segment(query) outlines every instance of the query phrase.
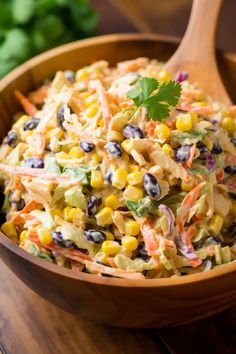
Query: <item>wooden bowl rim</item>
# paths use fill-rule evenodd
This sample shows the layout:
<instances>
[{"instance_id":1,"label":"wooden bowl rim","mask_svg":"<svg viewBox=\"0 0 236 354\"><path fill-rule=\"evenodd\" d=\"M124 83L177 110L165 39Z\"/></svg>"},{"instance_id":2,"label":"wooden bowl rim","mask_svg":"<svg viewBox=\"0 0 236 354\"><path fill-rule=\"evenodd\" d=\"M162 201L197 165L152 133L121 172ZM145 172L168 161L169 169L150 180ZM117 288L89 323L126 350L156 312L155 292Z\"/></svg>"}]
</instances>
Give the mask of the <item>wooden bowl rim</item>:
<instances>
[{"instance_id":1,"label":"wooden bowl rim","mask_svg":"<svg viewBox=\"0 0 236 354\"><path fill-rule=\"evenodd\" d=\"M170 278L152 279L135 280L116 278L111 278L70 270L48 262L30 254L9 239L0 231L0 243L6 248L18 256L35 265L43 269L64 277L85 282L94 283L100 285L124 287L152 288L153 287L173 287L195 283L204 282L210 279L217 278L236 271L236 262L232 262L211 270L205 273L200 273L179 277ZM129 33L125 34L115 34L100 36L88 39L80 40L57 47L41 54L29 60L15 69L0 81L0 93L13 81L18 77L35 66L55 56L65 53L74 49L83 48L91 45L125 41L138 41L142 40L147 41L153 41L166 42L178 44L180 40L178 37L155 34L148 34ZM224 55L227 56L236 61L236 56L233 54L226 54Z\"/></svg>"}]
</instances>

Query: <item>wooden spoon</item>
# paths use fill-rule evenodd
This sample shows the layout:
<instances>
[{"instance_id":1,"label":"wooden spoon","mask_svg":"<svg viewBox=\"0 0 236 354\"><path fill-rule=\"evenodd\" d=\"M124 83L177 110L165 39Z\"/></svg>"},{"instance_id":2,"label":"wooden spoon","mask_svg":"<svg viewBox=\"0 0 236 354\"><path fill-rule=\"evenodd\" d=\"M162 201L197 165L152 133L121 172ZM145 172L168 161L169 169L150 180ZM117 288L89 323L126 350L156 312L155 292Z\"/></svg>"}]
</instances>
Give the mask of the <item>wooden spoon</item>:
<instances>
[{"instance_id":1,"label":"wooden spoon","mask_svg":"<svg viewBox=\"0 0 236 354\"><path fill-rule=\"evenodd\" d=\"M215 52L215 38L216 26L220 8L223 0L205 1L207 0L194 0L190 18L187 29L182 41L177 50L167 63L166 66L171 73L175 73L178 71L186 71L189 75L190 82L196 82L205 92L216 100L218 100L226 104L231 104L231 101L222 82L217 66Z\"/></svg>"}]
</instances>

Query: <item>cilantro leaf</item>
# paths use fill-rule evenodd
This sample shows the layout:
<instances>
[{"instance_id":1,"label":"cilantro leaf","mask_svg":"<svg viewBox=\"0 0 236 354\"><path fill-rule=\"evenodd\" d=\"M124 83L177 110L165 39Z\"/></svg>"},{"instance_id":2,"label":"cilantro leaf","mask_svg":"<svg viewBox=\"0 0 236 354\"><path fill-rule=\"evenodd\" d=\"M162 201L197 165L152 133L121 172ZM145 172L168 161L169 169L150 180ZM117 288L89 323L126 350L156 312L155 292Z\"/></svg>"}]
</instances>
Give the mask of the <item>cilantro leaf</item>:
<instances>
[{"instance_id":1,"label":"cilantro leaf","mask_svg":"<svg viewBox=\"0 0 236 354\"><path fill-rule=\"evenodd\" d=\"M134 101L136 108L143 107L147 108L148 113L151 119L155 121L161 121L169 116L170 108L177 105L181 94L181 85L173 80L172 80L167 83L165 82L159 86L159 82L153 78L144 78L138 81L138 86L128 92L128 97ZM158 90L153 96L152 93L158 89Z\"/></svg>"}]
</instances>

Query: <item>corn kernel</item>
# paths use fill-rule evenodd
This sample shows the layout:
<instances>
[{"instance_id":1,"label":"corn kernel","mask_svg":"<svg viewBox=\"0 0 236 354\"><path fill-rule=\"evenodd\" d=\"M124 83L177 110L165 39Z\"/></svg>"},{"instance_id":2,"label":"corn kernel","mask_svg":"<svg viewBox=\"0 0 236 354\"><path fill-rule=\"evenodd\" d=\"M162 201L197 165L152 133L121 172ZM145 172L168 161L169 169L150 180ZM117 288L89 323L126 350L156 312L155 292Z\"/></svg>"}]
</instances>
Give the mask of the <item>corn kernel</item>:
<instances>
[{"instance_id":1,"label":"corn kernel","mask_svg":"<svg viewBox=\"0 0 236 354\"><path fill-rule=\"evenodd\" d=\"M69 212L69 219L71 220L80 218L83 213L81 210L82 209L76 208L72 208Z\"/></svg>"},{"instance_id":2,"label":"corn kernel","mask_svg":"<svg viewBox=\"0 0 236 354\"><path fill-rule=\"evenodd\" d=\"M103 157L99 154L95 152L96 153L91 154L91 158L94 164L99 164L103 159Z\"/></svg>"},{"instance_id":3,"label":"corn kernel","mask_svg":"<svg viewBox=\"0 0 236 354\"><path fill-rule=\"evenodd\" d=\"M164 81L166 82L170 80L170 75L168 71L166 70L161 70L158 74L158 78L160 81Z\"/></svg>"},{"instance_id":4,"label":"corn kernel","mask_svg":"<svg viewBox=\"0 0 236 354\"><path fill-rule=\"evenodd\" d=\"M209 104L205 101L198 101L200 102L196 102L192 103L192 106L195 107L203 107L208 105Z\"/></svg>"},{"instance_id":5,"label":"corn kernel","mask_svg":"<svg viewBox=\"0 0 236 354\"><path fill-rule=\"evenodd\" d=\"M73 147L69 152L69 157L71 157L73 159L79 159L83 157L84 156L84 152L78 147Z\"/></svg>"},{"instance_id":6,"label":"corn kernel","mask_svg":"<svg viewBox=\"0 0 236 354\"><path fill-rule=\"evenodd\" d=\"M62 151L56 154L56 158L63 159L69 159L69 158L68 154Z\"/></svg>"},{"instance_id":7,"label":"corn kernel","mask_svg":"<svg viewBox=\"0 0 236 354\"><path fill-rule=\"evenodd\" d=\"M143 173L139 171L136 171L127 175L127 180L129 185L136 185L142 183L143 179Z\"/></svg>"},{"instance_id":8,"label":"corn kernel","mask_svg":"<svg viewBox=\"0 0 236 354\"><path fill-rule=\"evenodd\" d=\"M137 201L143 198L143 190L134 186L130 185L128 185L123 193L123 197L126 199L134 201Z\"/></svg>"},{"instance_id":9,"label":"corn kernel","mask_svg":"<svg viewBox=\"0 0 236 354\"><path fill-rule=\"evenodd\" d=\"M81 92L80 95L81 98L84 99L88 98L90 95L91 94L87 91L83 92Z\"/></svg>"},{"instance_id":10,"label":"corn kernel","mask_svg":"<svg viewBox=\"0 0 236 354\"><path fill-rule=\"evenodd\" d=\"M104 232L106 236L106 239L109 240L113 241L114 239L114 235L110 232Z\"/></svg>"},{"instance_id":11,"label":"corn kernel","mask_svg":"<svg viewBox=\"0 0 236 354\"><path fill-rule=\"evenodd\" d=\"M138 241L137 238L136 238L132 236L124 236L122 239L122 244L125 248L125 249L129 251L133 251L137 249L138 245Z\"/></svg>"},{"instance_id":12,"label":"corn kernel","mask_svg":"<svg viewBox=\"0 0 236 354\"><path fill-rule=\"evenodd\" d=\"M76 73L76 81L85 80L89 78L89 74L87 70L84 68L83 69L79 69Z\"/></svg>"},{"instance_id":13,"label":"corn kernel","mask_svg":"<svg viewBox=\"0 0 236 354\"><path fill-rule=\"evenodd\" d=\"M181 187L182 191L190 192L193 188L193 183L194 185L193 181L189 182L186 182L182 180L181 183Z\"/></svg>"},{"instance_id":14,"label":"corn kernel","mask_svg":"<svg viewBox=\"0 0 236 354\"><path fill-rule=\"evenodd\" d=\"M224 220L222 216L220 215L213 215L213 216L210 221L208 228L208 231L213 233L214 234L219 234L223 225Z\"/></svg>"},{"instance_id":15,"label":"corn kernel","mask_svg":"<svg viewBox=\"0 0 236 354\"><path fill-rule=\"evenodd\" d=\"M118 189L122 189L126 186L127 182L127 174L126 170L122 169L118 169L114 171L112 178L112 185Z\"/></svg>"},{"instance_id":16,"label":"corn kernel","mask_svg":"<svg viewBox=\"0 0 236 354\"><path fill-rule=\"evenodd\" d=\"M105 205L106 207L110 207L112 210L116 210L120 205L120 203L118 199L115 195L109 195L105 200Z\"/></svg>"},{"instance_id":17,"label":"corn kernel","mask_svg":"<svg viewBox=\"0 0 236 354\"><path fill-rule=\"evenodd\" d=\"M124 140L122 139L124 139L122 134L119 132L114 130L110 132L109 136L109 140L114 140L120 142Z\"/></svg>"},{"instance_id":18,"label":"corn kernel","mask_svg":"<svg viewBox=\"0 0 236 354\"><path fill-rule=\"evenodd\" d=\"M119 252L121 247L118 242L110 240L107 240L102 243L102 251L107 255L114 255L118 253Z\"/></svg>"},{"instance_id":19,"label":"corn kernel","mask_svg":"<svg viewBox=\"0 0 236 354\"><path fill-rule=\"evenodd\" d=\"M108 225L113 223L112 216L113 210L109 207L105 207L99 211L95 216L97 221L97 223L99 226L103 226Z\"/></svg>"},{"instance_id":20,"label":"corn kernel","mask_svg":"<svg viewBox=\"0 0 236 354\"><path fill-rule=\"evenodd\" d=\"M213 147L213 142L210 138L206 137L205 136L202 140L202 141L206 146L209 151L211 151Z\"/></svg>"},{"instance_id":21,"label":"corn kernel","mask_svg":"<svg viewBox=\"0 0 236 354\"><path fill-rule=\"evenodd\" d=\"M157 125L155 129L155 133L157 137L158 138L162 140L165 140L169 138L171 134L171 131L169 127L165 124L160 124L158 125Z\"/></svg>"},{"instance_id":22,"label":"corn kernel","mask_svg":"<svg viewBox=\"0 0 236 354\"><path fill-rule=\"evenodd\" d=\"M8 237L16 237L17 235L17 233L14 225L13 222L9 221L2 224L1 229L4 234Z\"/></svg>"},{"instance_id":23,"label":"corn kernel","mask_svg":"<svg viewBox=\"0 0 236 354\"><path fill-rule=\"evenodd\" d=\"M42 227L37 230L38 231L38 235L40 242L41 242L46 245L50 244L53 240L50 230L49 230L46 228Z\"/></svg>"},{"instance_id":24,"label":"corn kernel","mask_svg":"<svg viewBox=\"0 0 236 354\"><path fill-rule=\"evenodd\" d=\"M70 213L71 209L73 208L68 206L64 208L63 213L64 218L66 221L70 221L71 220L69 214L70 216Z\"/></svg>"},{"instance_id":25,"label":"corn kernel","mask_svg":"<svg viewBox=\"0 0 236 354\"><path fill-rule=\"evenodd\" d=\"M91 95L85 99L84 104L85 108L87 108L91 106L92 104L96 102L98 98L97 95L98 94L93 94Z\"/></svg>"},{"instance_id":26,"label":"corn kernel","mask_svg":"<svg viewBox=\"0 0 236 354\"><path fill-rule=\"evenodd\" d=\"M50 140L52 137L56 137L56 138L60 139L62 138L64 133L62 129L58 127L59 128L55 128L46 132L46 139Z\"/></svg>"},{"instance_id":27,"label":"corn kernel","mask_svg":"<svg viewBox=\"0 0 236 354\"><path fill-rule=\"evenodd\" d=\"M234 132L236 128L235 123L232 117L228 116L223 118L220 124L222 128L223 128L229 132L227 133L231 133L230 134Z\"/></svg>"},{"instance_id":28,"label":"corn kernel","mask_svg":"<svg viewBox=\"0 0 236 354\"><path fill-rule=\"evenodd\" d=\"M28 121L29 117L28 115L24 115L22 116L14 123L13 128L16 130L18 130L23 127L24 124Z\"/></svg>"},{"instance_id":29,"label":"corn kernel","mask_svg":"<svg viewBox=\"0 0 236 354\"><path fill-rule=\"evenodd\" d=\"M23 242L26 238L28 230L27 232L27 230L23 230L20 234L20 241Z\"/></svg>"},{"instance_id":30,"label":"corn kernel","mask_svg":"<svg viewBox=\"0 0 236 354\"><path fill-rule=\"evenodd\" d=\"M125 225L125 233L132 236L137 236L139 234L140 230L140 225L137 221L130 219L128 220L126 220Z\"/></svg>"},{"instance_id":31,"label":"corn kernel","mask_svg":"<svg viewBox=\"0 0 236 354\"><path fill-rule=\"evenodd\" d=\"M85 114L86 112L86 115L90 118L94 117L98 111L98 106L97 104L93 104L87 108Z\"/></svg>"},{"instance_id":32,"label":"corn kernel","mask_svg":"<svg viewBox=\"0 0 236 354\"><path fill-rule=\"evenodd\" d=\"M166 153L172 157L174 156L174 151L170 145L169 144L165 144L162 146L162 150Z\"/></svg>"},{"instance_id":33,"label":"corn kernel","mask_svg":"<svg viewBox=\"0 0 236 354\"><path fill-rule=\"evenodd\" d=\"M52 211L52 215L54 216L58 216L62 218L64 218L64 210L60 209L55 209Z\"/></svg>"},{"instance_id":34,"label":"corn kernel","mask_svg":"<svg viewBox=\"0 0 236 354\"><path fill-rule=\"evenodd\" d=\"M127 123L128 121L128 115L118 113L117 115L112 118L111 124L110 126L111 130L114 130L121 131Z\"/></svg>"},{"instance_id":35,"label":"corn kernel","mask_svg":"<svg viewBox=\"0 0 236 354\"><path fill-rule=\"evenodd\" d=\"M198 122L198 114L197 116L196 112L192 112L190 113L191 115L192 123L195 124Z\"/></svg>"},{"instance_id":36,"label":"corn kernel","mask_svg":"<svg viewBox=\"0 0 236 354\"><path fill-rule=\"evenodd\" d=\"M129 155L132 149L132 146L130 142L130 139L127 139L123 141L121 145L124 150L125 150Z\"/></svg>"},{"instance_id":37,"label":"corn kernel","mask_svg":"<svg viewBox=\"0 0 236 354\"><path fill-rule=\"evenodd\" d=\"M182 132L188 131L192 129L192 119L191 114L187 113L188 114L179 114L176 121L176 128L180 131L184 131Z\"/></svg>"},{"instance_id":38,"label":"corn kernel","mask_svg":"<svg viewBox=\"0 0 236 354\"><path fill-rule=\"evenodd\" d=\"M92 188L98 189L103 187L103 177L101 171L95 170L94 169L91 173L91 179L90 183L91 187L94 187Z\"/></svg>"}]
</instances>

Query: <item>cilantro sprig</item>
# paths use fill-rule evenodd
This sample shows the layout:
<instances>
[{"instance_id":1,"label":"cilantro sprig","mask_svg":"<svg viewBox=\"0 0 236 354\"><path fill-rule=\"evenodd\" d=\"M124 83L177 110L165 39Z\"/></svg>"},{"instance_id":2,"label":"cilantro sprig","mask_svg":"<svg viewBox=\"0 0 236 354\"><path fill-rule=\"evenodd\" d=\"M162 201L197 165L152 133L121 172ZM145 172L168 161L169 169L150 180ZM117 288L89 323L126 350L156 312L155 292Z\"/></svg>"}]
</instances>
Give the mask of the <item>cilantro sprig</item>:
<instances>
[{"instance_id":1,"label":"cilantro sprig","mask_svg":"<svg viewBox=\"0 0 236 354\"><path fill-rule=\"evenodd\" d=\"M136 88L128 91L128 97L134 101L136 108L132 115L133 116L139 107L145 107L147 110L150 118L154 121L159 121L163 120L168 117L170 112L170 108L175 106L178 104L181 93L181 85L175 81L173 79L167 83L165 82L160 85L156 79L146 77L139 80ZM152 93L157 90L155 94Z\"/></svg>"}]
</instances>

